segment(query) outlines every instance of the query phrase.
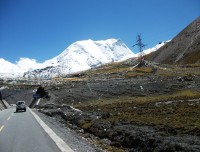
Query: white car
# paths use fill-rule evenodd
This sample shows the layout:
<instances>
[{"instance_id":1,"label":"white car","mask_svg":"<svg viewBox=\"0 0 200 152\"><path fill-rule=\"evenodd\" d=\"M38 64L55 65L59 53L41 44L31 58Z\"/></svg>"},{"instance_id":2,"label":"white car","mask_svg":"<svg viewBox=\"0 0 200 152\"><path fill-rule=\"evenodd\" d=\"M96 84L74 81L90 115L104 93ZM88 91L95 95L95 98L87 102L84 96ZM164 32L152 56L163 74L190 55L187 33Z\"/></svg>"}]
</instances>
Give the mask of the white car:
<instances>
[{"instance_id":1,"label":"white car","mask_svg":"<svg viewBox=\"0 0 200 152\"><path fill-rule=\"evenodd\" d=\"M17 111L22 110L26 112L26 108L25 101L17 101L16 106L16 112L19 112Z\"/></svg>"}]
</instances>

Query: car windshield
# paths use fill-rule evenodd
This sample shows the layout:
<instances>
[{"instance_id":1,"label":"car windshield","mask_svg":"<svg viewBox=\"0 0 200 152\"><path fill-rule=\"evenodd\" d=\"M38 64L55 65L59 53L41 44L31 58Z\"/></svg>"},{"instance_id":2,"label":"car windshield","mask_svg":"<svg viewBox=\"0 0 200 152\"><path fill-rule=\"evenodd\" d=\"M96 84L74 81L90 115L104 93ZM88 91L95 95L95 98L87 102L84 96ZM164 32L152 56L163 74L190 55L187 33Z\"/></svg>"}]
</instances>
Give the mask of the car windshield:
<instances>
[{"instance_id":1,"label":"car windshield","mask_svg":"<svg viewBox=\"0 0 200 152\"><path fill-rule=\"evenodd\" d=\"M17 105L25 104L24 103L24 102L18 102Z\"/></svg>"}]
</instances>

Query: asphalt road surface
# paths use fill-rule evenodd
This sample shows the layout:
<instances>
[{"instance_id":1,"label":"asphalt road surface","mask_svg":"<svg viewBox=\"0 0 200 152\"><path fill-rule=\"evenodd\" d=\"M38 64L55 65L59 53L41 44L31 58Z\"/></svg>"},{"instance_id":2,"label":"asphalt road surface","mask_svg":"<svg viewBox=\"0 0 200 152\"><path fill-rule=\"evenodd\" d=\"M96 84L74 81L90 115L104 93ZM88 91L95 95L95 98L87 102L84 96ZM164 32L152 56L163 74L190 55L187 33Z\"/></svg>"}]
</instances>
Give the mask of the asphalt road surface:
<instances>
[{"instance_id":1,"label":"asphalt road surface","mask_svg":"<svg viewBox=\"0 0 200 152\"><path fill-rule=\"evenodd\" d=\"M11 108L1 111L0 112L0 152L61 152L59 148L58 148L56 144L49 136L39 124L31 113L28 107L26 112L20 112L16 113L15 111L15 107L11 107Z\"/></svg>"}]
</instances>

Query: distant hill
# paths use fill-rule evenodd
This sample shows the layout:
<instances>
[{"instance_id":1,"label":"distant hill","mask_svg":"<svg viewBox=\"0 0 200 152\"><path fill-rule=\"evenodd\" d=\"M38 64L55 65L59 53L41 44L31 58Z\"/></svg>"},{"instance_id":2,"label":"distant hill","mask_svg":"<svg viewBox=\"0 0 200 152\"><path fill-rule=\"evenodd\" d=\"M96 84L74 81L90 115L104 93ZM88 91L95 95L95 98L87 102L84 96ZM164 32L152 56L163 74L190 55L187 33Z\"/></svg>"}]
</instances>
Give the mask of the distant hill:
<instances>
[{"instance_id":1,"label":"distant hill","mask_svg":"<svg viewBox=\"0 0 200 152\"><path fill-rule=\"evenodd\" d=\"M159 49L158 50L147 55L146 58L148 60L160 63L169 64L189 64L200 63L200 17L199 17L196 19L191 23L184 29L175 37L168 43L167 43Z\"/></svg>"}]
</instances>

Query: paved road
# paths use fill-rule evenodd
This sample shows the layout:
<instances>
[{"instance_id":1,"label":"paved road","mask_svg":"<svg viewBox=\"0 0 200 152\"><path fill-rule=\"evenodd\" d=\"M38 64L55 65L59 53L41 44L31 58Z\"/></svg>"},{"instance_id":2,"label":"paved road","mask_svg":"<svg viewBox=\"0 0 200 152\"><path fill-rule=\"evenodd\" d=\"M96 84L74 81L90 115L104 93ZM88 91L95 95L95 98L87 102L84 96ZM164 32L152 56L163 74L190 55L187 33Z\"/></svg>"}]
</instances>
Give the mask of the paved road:
<instances>
[{"instance_id":1,"label":"paved road","mask_svg":"<svg viewBox=\"0 0 200 152\"><path fill-rule=\"evenodd\" d=\"M49 136L38 123L31 113L29 109L27 109L27 112L23 112L15 113L15 107L11 107L11 108L1 111L0 112L0 152L60 152L59 148L57 146Z\"/></svg>"}]
</instances>

